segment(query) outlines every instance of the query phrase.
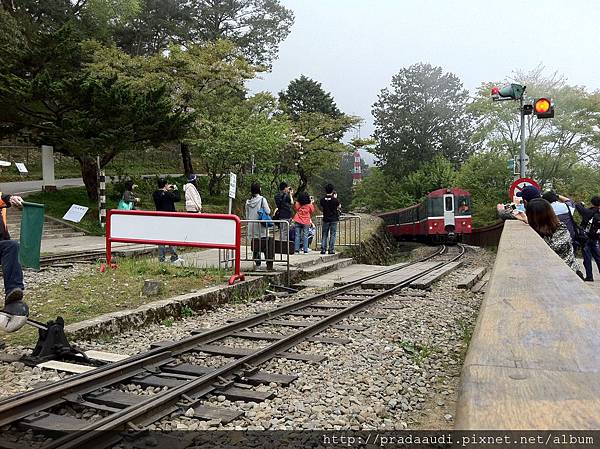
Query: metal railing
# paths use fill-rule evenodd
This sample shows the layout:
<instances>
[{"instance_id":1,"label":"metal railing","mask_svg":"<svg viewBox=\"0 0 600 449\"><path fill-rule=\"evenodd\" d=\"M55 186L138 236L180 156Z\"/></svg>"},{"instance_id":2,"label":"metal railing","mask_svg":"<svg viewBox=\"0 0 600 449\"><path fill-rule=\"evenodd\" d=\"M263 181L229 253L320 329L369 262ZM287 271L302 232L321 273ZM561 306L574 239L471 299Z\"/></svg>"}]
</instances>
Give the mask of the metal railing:
<instances>
[{"instance_id":1,"label":"metal railing","mask_svg":"<svg viewBox=\"0 0 600 449\"><path fill-rule=\"evenodd\" d=\"M241 220L242 225L241 248L240 253L241 257L241 261L250 262L259 262L262 267L264 263L267 267L276 263L285 263L286 271L286 282L288 286L291 280L290 275L290 254L294 254L294 241L289 239L290 227L290 223L286 220L272 220L273 226L266 226L264 221L258 220ZM227 250L219 250L219 266L229 267L233 260L231 251ZM258 253L258 258L255 258L256 253Z\"/></svg>"},{"instance_id":2,"label":"metal railing","mask_svg":"<svg viewBox=\"0 0 600 449\"><path fill-rule=\"evenodd\" d=\"M337 227L335 246L338 247L358 247L360 251L361 237L361 217L355 214L347 213L348 214L341 214ZM313 242L314 249L319 251L322 240L322 222L323 216L318 214L314 221L316 228L316 232Z\"/></svg>"}]
</instances>

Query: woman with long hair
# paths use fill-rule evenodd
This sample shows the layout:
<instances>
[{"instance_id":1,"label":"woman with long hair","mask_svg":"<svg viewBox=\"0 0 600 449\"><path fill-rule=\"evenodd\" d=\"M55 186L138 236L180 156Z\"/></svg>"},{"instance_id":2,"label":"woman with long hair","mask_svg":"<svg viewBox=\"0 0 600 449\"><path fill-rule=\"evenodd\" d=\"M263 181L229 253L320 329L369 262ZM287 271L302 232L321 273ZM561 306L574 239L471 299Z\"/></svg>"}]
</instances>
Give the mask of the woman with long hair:
<instances>
[{"instance_id":1,"label":"woman with long hair","mask_svg":"<svg viewBox=\"0 0 600 449\"><path fill-rule=\"evenodd\" d=\"M571 237L567 228L557 217L550 203L546 200L541 198L530 200L527 204L526 212L528 223L543 239L564 262L583 279L583 275L574 254Z\"/></svg>"}]
</instances>

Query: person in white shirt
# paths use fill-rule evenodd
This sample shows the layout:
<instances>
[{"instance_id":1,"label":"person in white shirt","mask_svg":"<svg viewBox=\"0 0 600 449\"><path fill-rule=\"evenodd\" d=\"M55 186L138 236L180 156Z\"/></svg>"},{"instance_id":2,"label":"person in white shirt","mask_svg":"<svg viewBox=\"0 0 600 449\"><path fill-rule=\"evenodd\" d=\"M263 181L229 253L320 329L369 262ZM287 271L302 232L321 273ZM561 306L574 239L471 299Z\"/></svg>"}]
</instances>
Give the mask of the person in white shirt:
<instances>
[{"instance_id":1,"label":"person in white shirt","mask_svg":"<svg viewBox=\"0 0 600 449\"><path fill-rule=\"evenodd\" d=\"M197 177L195 174L191 174L188 178L188 182L183 187L184 192L185 196L185 207L187 212L194 213L200 213L202 208L201 196L200 195L197 188Z\"/></svg>"}]
</instances>

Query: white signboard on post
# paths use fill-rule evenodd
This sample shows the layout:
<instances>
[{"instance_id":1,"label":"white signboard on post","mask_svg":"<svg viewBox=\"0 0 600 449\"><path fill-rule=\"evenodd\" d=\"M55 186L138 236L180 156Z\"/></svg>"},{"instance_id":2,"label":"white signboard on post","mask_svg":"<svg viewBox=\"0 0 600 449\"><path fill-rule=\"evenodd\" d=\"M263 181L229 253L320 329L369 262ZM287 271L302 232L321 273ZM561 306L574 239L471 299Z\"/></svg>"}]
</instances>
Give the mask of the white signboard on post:
<instances>
[{"instance_id":1,"label":"white signboard on post","mask_svg":"<svg viewBox=\"0 0 600 449\"><path fill-rule=\"evenodd\" d=\"M83 217L90 208L84 206L73 204L67 212L62 219L74 222L79 223Z\"/></svg>"},{"instance_id":2,"label":"white signboard on post","mask_svg":"<svg viewBox=\"0 0 600 449\"><path fill-rule=\"evenodd\" d=\"M232 173L230 173L229 193L229 198L234 199L235 199L236 196L237 178L236 174Z\"/></svg>"},{"instance_id":3,"label":"white signboard on post","mask_svg":"<svg viewBox=\"0 0 600 449\"><path fill-rule=\"evenodd\" d=\"M24 163L20 163L16 162L15 165L20 174L27 174L28 172L28 171Z\"/></svg>"}]
</instances>

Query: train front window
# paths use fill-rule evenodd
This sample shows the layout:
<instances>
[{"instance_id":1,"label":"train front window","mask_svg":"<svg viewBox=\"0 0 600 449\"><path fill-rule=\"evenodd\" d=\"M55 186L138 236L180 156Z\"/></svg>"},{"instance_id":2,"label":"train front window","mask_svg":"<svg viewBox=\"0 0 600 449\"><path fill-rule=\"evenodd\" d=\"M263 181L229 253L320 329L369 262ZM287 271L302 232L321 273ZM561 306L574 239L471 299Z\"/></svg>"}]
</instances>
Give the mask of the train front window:
<instances>
[{"instance_id":1,"label":"train front window","mask_svg":"<svg viewBox=\"0 0 600 449\"><path fill-rule=\"evenodd\" d=\"M458 198L458 202L457 213L460 215L470 215L472 214L471 207L471 201L470 197L460 197Z\"/></svg>"},{"instance_id":2,"label":"train front window","mask_svg":"<svg viewBox=\"0 0 600 449\"><path fill-rule=\"evenodd\" d=\"M454 210L453 200L452 196L446 196L445 199L445 210L453 212Z\"/></svg>"}]
</instances>

